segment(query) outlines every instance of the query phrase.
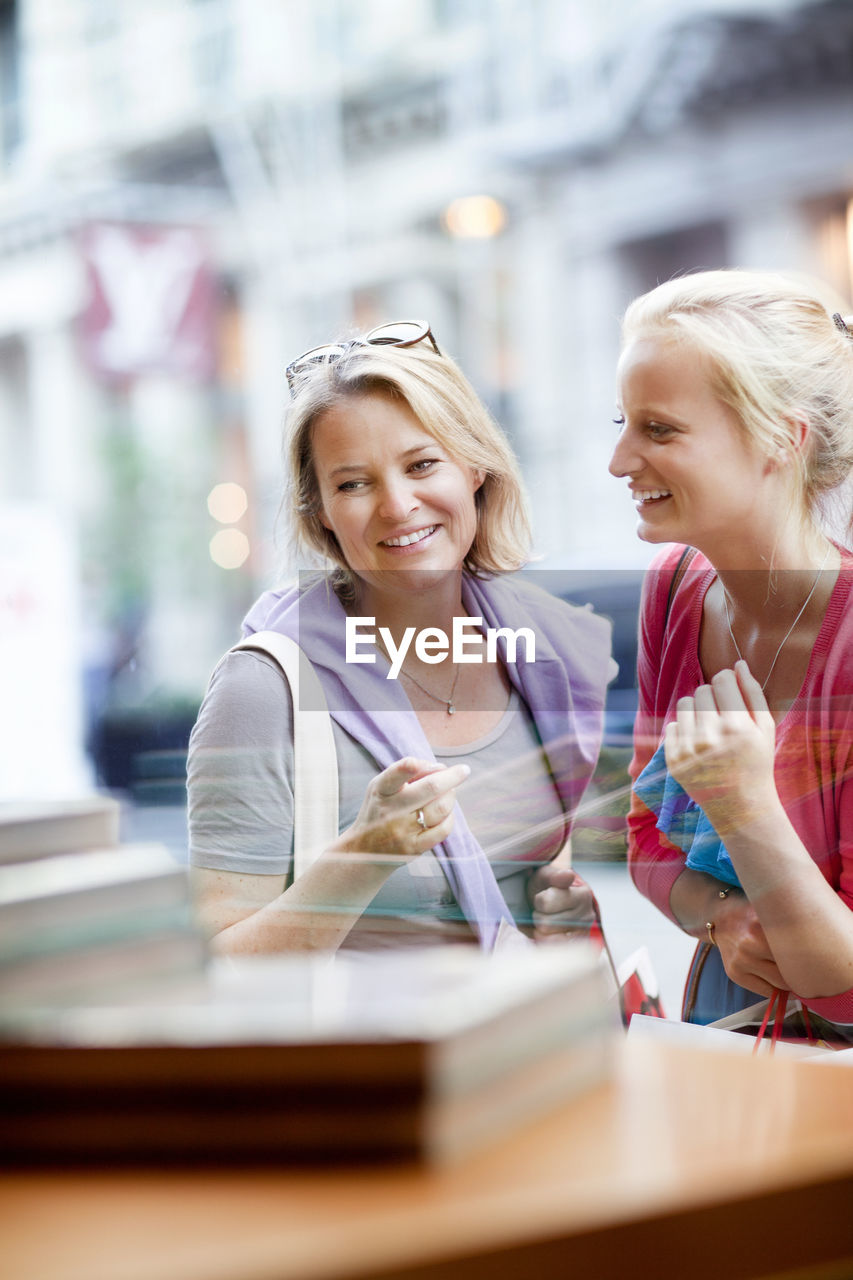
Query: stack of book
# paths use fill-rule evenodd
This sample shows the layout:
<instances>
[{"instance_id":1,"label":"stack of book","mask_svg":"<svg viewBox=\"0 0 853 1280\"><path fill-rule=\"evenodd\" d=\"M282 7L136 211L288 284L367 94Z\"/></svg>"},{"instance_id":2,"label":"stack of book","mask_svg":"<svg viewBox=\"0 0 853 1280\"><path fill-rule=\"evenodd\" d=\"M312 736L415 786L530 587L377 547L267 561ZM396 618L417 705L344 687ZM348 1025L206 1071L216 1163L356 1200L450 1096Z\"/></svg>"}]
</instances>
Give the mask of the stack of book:
<instances>
[{"instance_id":1,"label":"stack of book","mask_svg":"<svg viewBox=\"0 0 853 1280\"><path fill-rule=\"evenodd\" d=\"M27 860L117 845L119 840L120 804L110 797L95 795L65 800L22 802L0 802L0 864L17 864Z\"/></svg>"},{"instance_id":2,"label":"stack of book","mask_svg":"<svg viewBox=\"0 0 853 1280\"><path fill-rule=\"evenodd\" d=\"M584 942L486 956L471 948L439 948L388 955L258 958L211 964L205 999L160 1007L69 1009L57 1016L21 1016L6 1023L0 1050L0 1159L8 1161L267 1161L414 1158L445 1162L499 1139L608 1077L621 1026L612 981L599 952Z\"/></svg>"},{"instance_id":3,"label":"stack of book","mask_svg":"<svg viewBox=\"0 0 853 1280\"><path fill-rule=\"evenodd\" d=\"M166 986L174 994L177 984L186 983L197 990L205 975L206 950L191 917L186 872L160 844L119 844L119 805L109 798L97 797L66 802L0 805L0 1016L60 1007L158 999Z\"/></svg>"}]
</instances>

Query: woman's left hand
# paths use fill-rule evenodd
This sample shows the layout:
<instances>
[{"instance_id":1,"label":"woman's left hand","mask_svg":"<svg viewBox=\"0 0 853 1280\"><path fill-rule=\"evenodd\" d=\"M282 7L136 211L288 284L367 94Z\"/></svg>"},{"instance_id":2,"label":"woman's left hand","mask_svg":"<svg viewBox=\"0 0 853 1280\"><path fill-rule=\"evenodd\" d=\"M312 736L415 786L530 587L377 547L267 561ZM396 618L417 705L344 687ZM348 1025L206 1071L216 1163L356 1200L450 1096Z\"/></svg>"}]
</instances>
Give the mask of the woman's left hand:
<instances>
[{"instance_id":1,"label":"woman's left hand","mask_svg":"<svg viewBox=\"0 0 853 1280\"><path fill-rule=\"evenodd\" d=\"M762 691L744 662L738 662L734 670L724 670L715 675L710 685L701 685L693 696L678 700L676 720L666 725L665 752L668 771L705 813L721 837L778 800L774 779L775 724Z\"/></svg>"},{"instance_id":2,"label":"woman's left hand","mask_svg":"<svg viewBox=\"0 0 853 1280\"><path fill-rule=\"evenodd\" d=\"M595 900L591 889L581 877L569 867L551 863L543 866L534 873L529 884L529 894L533 909L534 940L539 942L572 935L578 926L588 927L596 921Z\"/></svg>"}]
</instances>

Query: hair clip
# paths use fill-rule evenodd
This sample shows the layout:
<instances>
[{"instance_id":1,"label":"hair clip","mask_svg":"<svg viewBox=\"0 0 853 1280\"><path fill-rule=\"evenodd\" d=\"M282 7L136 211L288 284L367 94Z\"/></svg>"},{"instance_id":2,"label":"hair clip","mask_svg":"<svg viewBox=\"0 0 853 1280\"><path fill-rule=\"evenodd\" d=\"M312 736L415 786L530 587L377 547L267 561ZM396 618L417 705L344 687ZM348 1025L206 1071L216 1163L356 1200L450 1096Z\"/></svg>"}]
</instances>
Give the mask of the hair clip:
<instances>
[{"instance_id":1,"label":"hair clip","mask_svg":"<svg viewBox=\"0 0 853 1280\"><path fill-rule=\"evenodd\" d=\"M849 338L853 338L853 334L841 314L837 312L832 314L832 319L837 329L847 337Z\"/></svg>"}]
</instances>

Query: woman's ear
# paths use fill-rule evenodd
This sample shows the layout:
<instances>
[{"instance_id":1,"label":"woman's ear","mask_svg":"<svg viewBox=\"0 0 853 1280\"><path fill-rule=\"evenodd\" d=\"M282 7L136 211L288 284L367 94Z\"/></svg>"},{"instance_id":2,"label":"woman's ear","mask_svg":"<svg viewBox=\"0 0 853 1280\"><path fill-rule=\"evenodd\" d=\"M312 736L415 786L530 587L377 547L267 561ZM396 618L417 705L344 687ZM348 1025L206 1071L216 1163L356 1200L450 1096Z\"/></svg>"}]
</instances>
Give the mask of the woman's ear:
<instances>
[{"instance_id":1,"label":"woman's ear","mask_svg":"<svg viewBox=\"0 0 853 1280\"><path fill-rule=\"evenodd\" d=\"M473 490L476 493L482 486L485 480L487 472L481 468L472 468L472 474L474 483Z\"/></svg>"},{"instance_id":2,"label":"woman's ear","mask_svg":"<svg viewBox=\"0 0 853 1280\"><path fill-rule=\"evenodd\" d=\"M786 420L790 429L787 444L777 444L771 454L769 460L771 469L787 466L796 459L801 460L807 446L810 434L810 423L808 417L804 414L790 415Z\"/></svg>"},{"instance_id":3,"label":"woman's ear","mask_svg":"<svg viewBox=\"0 0 853 1280\"><path fill-rule=\"evenodd\" d=\"M327 530L331 531L332 527L328 519L322 506L317 513L317 516L321 523Z\"/></svg>"},{"instance_id":4,"label":"woman's ear","mask_svg":"<svg viewBox=\"0 0 853 1280\"><path fill-rule=\"evenodd\" d=\"M793 440L794 450L797 454L801 454L805 451L810 433L810 422L807 416L803 414L790 419L791 425L793 429Z\"/></svg>"}]
</instances>

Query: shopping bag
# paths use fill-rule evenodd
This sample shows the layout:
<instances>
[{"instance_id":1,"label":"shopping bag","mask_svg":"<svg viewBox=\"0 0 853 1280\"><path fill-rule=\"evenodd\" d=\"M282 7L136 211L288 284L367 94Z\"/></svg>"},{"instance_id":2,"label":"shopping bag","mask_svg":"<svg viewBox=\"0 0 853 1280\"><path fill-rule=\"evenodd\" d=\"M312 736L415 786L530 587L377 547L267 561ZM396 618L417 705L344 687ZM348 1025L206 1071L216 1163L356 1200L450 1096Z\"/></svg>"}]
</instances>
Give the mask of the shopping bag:
<instances>
[{"instance_id":1,"label":"shopping bag","mask_svg":"<svg viewBox=\"0 0 853 1280\"><path fill-rule=\"evenodd\" d=\"M784 990L715 1021L705 1024L634 1015L628 1031L635 1039L652 1037L672 1043L709 1049L750 1054L793 1056L812 1059L835 1058L839 1050L849 1049L849 1043L833 1033L833 1026L804 1008L799 999Z\"/></svg>"},{"instance_id":2,"label":"shopping bag","mask_svg":"<svg viewBox=\"0 0 853 1280\"><path fill-rule=\"evenodd\" d=\"M709 1024L718 1029L754 1038L752 1053L758 1053L764 1043L768 1053L773 1053L779 1044L801 1046L815 1049L837 1051L848 1043L837 1035L837 1028L808 1010L802 1001L787 991L777 989L766 999Z\"/></svg>"},{"instance_id":3,"label":"shopping bag","mask_svg":"<svg viewBox=\"0 0 853 1280\"><path fill-rule=\"evenodd\" d=\"M630 1026L631 1019L636 1015L664 1019L665 1015L660 998L659 985L647 946L642 946L626 958L618 967L616 972L623 1022L626 1027Z\"/></svg>"},{"instance_id":4,"label":"shopping bag","mask_svg":"<svg viewBox=\"0 0 853 1280\"><path fill-rule=\"evenodd\" d=\"M706 1051L752 1055L754 1051L756 1042L753 1035L711 1024L700 1024L636 1014L632 1018L627 1034L632 1040L651 1039L677 1047L696 1048ZM817 1060L835 1057L835 1053L820 1044L811 1045L804 1041L797 1042L780 1040L773 1050L778 1056ZM769 1040L761 1040L760 1056L765 1056L770 1050Z\"/></svg>"}]
</instances>

